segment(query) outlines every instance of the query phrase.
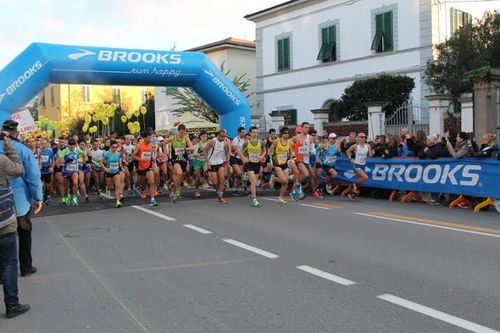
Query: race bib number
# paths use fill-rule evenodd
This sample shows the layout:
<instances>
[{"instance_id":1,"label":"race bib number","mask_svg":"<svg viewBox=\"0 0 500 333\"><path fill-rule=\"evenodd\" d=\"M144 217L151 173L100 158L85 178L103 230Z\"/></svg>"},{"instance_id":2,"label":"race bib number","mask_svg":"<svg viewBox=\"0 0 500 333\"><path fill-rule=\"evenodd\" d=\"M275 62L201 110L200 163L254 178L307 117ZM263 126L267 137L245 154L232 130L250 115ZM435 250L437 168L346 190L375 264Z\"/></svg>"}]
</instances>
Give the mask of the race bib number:
<instances>
[{"instance_id":1,"label":"race bib number","mask_svg":"<svg viewBox=\"0 0 500 333\"><path fill-rule=\"evenodd\" d=\"M152 153L150 152L142 152L142 160L150 160L152 156Z\"/></svg>"},{"instance_id":2,"label":"race bib number","mask_svg":"<svg viewBox=\"0 0 500 333\"><path fill-rule=\"evenodd\" d=\"M328 164L332 164L336 163L337 157L335 156L328 156L327 158L326 156L325 163Z\"/></svg>"},{"instance_id":3,"label":"race bib number","mask_svg":"<svg viewBox=\"0 0 500 333\"><path fill-rule=\"evenodd\" d=\"M281 165L286 163L288 159L288 154L286 153L281 153L277 155L278 163Z\"/></svg>"},{"instance_id":4,"label":"race bib number","mask_svg":"<svg viewBox=\"0 0 500 333\"><path fill-rule=\"evenodd\" d=\"M299 149L299 154L304 155L308 154L308 152L309 150L307 146L300 146Z\"/></svg>"},{"instance_id":5,"label":"race bib number","mask_svg":"<svg viewBox=\"0 0 500 333\"><path fill-rule=\"evenodd\" d=\"M66 166L66 170L71 172L75 172L78 171L78 167L77 164L69 164Z\"/></svg>"},{"instance_id":6,"label":"race bib number","mask_svg":"<svg viewBox=\"0 0 500 333\"><path fill-rule=\"evenodd\" d=\"M256 153L251 153L250 152L249 157L250 162L255 163L259 163L260 161L260 154Z\"/></svg>"},{"instance_id":7,"label":"race bib number","mask_svg":"<svg viewBox=\"0 0 500 333\"><path fill-rule=\"evenodd\" d=\"M119 162L111 162L110 165L110 169L113 171L118 171L119 169Z\"/></svg>"},{"instance_id":8,"label":"race bib number","mask_svg":"<svg viewBox=\"0 0 500 333\"><path fill-rule=\"evenodd\" d=\"M365 164L367 159L367 158L363 156L364 157L359 157L359 163L361 164Z\"/></svg>"},{"instance_id":9,"label":"race bib number","mask_svg":"<svg viewBox=\"0 0 500 333\"><path fill-rule=\"evenodd\" d=\"M179 156L184 155L186 150L184 149L186 148L175 148L174 151L175 151L175 155Z\"/></svg>"},{"instance_id":10,"label":"race bib number","mask_svg":"<svg viewBox=\"0 0 500 333\"><path fill-rule=\"evenodd\" d=\"M45 155L42 155L41 158L41 162L44 163L45 163L49 162L49 156Z\"/></svg>"}]
</instances>

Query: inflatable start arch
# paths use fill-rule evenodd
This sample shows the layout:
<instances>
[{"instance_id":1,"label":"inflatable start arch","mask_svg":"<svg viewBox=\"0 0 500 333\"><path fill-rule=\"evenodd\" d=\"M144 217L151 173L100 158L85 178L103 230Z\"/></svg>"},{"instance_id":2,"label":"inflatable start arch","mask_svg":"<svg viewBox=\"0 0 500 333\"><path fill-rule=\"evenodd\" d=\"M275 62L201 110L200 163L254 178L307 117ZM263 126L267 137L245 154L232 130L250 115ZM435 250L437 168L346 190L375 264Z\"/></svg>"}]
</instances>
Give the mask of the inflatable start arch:
<instances>
[{"instance_id":1,"label":"inflatable start arch","mask_svg":"<svg viewBox=\"0 0 500 333\"><path fill-rule=\"evenodd\" d=\"M190 87L196 91L199 96L219 114L221 128L228 129L228 136L235 137L239 126L248 127L250 123L249 101L208 58L205 54L197 52L181 52L108 48L100 47L75 46L33 43L0 72L0 121L10 118L11 114L28 102L49 83L86 84L151 86L171 86Z\"/></svg>"}]
</instances>

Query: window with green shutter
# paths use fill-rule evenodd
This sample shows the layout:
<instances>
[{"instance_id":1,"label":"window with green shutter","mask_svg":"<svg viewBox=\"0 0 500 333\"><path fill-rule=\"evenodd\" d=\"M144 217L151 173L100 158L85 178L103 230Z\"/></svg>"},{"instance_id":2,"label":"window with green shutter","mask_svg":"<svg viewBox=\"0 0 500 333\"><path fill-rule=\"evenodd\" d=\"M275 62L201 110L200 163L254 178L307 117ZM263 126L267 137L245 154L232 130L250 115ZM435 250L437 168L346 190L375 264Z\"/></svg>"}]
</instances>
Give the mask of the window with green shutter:
<instances>
[{"instance_id":1,"label":"window with green shutter","mask_svg":"<svg viewBox=\"0 0 500 333\"><path fill-rule=\"evenodd\" d=\"M288 38L279 39L277 42L277 55L278 71L281 71L290 70L290 38L286 37Z\"/></svg>"},{"instance_id":2,"label":"window with green shutter","mask_svg":"<svg viewBox=\"0 0 500 333\"><path fill-rule=\"evenodd\" d=\"M326 27L321 30L322 42L319 53L318 52L317 60L321 60L323 63L332 62L337 60L336 39L336 25L331 25L333 26Z\"/></svg>"},{"instance_id":3,"label":"window with green shutter","mask_svg":"<svg viewBox=\"0 0 500 333\"><path fill-rule=\"evenodd\" d=\"M455 34L456 33L461 29L466 28L472 26L472 15L470 14L454 8L451 8L451 34Z\"/></svg>"},{"instance_id":4,"label":"window with green shutter","mask_svg":"<svg viewBox=\"0 0 500 333\"><path fill-rule=\"evenodd\" d=\"M377 53L380 53L394 50L393 33L393 11L382 13L375 16L376 33L371 46L371 50L373 50Z\"/></svg>"}]
</instances>

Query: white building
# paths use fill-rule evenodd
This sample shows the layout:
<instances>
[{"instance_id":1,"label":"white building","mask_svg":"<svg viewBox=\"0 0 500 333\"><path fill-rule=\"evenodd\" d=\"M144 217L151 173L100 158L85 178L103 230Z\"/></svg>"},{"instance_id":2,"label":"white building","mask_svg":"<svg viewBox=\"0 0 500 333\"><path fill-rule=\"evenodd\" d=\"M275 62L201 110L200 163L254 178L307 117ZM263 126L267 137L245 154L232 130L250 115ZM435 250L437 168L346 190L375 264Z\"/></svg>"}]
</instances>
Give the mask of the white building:
<instances>
[{"instance_id":1,"label":"white building","mask_svg":"<svg viewBox=\"0 0 500 333\"><path fill-rule=\"evenodd\" d=\"M223 40L190 49L185 51L198 52L204 52L213 63L218 67L224 64L225 70L230 70L229 77L231 80L241 75L245 74L245 80L249 78L249 89L245 94L251 94L249 100L252 107L252 116L256 112L255 107L256 93L255 95L256 85L256 67L255 42L236 38L228 38ZM178 88L157 87L155 90L155 117L157 129L168 129L178 118L173 112L177 107L174 100L169 94Z\"/></svg>"},{"instance_id":2,"label":"white building","mask_svg":"<svg viewBox=\"0 0 500 333\"><path fill-rule=\"evenodd\" d=\"M426 109L429 90L423 81L422 74L433 52L433 45L442 42L460 27L469 24L473 18L481 18L486 10L500 9L500 1L480 0L294 0L245 16L256 24L257 76L257 112L265 119L267 127L278 123L271 124L270 114L285 116L285 125L294 125L303 121L313 122L316 128L322 128L323 119L311 110L329 109L334 99L340 98L345 88L357 78L376 75L380 73L401 74L414 78L416 86L411 97Z\"/></svg>"}]
</instances>

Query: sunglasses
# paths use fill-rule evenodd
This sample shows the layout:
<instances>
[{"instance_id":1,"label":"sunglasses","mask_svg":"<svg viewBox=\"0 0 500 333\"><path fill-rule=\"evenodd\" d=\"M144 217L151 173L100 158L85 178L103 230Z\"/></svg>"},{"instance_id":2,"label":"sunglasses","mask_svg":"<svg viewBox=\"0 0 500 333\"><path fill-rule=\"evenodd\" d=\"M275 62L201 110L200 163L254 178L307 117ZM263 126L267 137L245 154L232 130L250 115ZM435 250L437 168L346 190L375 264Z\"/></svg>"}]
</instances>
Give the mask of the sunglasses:
<instances>
[{"instance_id":1,"label":"sunglasses","mask_svg":"<svg viewBox=\"0 0 500 333\"><path fill-rule=\"evenodd\" d=\"M111 147L117 149L119 147L117 146L113 146Z\"/></svg>"}]
</instances>

